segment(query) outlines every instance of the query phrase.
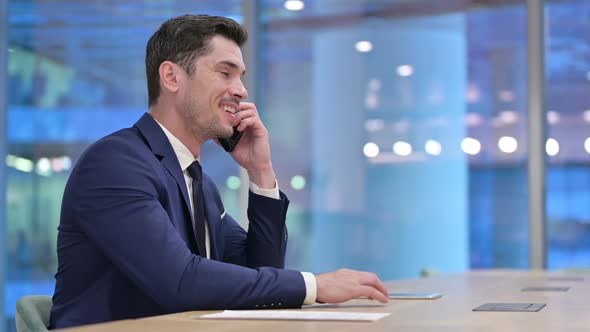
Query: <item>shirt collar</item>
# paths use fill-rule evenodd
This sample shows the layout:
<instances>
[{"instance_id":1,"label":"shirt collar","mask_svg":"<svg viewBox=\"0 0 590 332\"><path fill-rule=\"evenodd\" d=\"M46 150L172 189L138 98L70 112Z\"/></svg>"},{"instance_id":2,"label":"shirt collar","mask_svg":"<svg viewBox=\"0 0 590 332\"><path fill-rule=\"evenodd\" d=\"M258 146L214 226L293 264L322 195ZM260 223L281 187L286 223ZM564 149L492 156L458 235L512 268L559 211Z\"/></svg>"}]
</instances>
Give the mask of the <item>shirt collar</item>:
<instances>
[{"instance_id":1,"label":"shirt collar","mask_svg":"<svg viewBox=\"0 0 590 332\"><path fill-rule=\"evenodd\" d=\"M195 159L189 149L177 138L166 128L156 120L154 119L163 130L171 145L180 164L183 173L195 160L199 160L198 156L196 159Z\"/></svg>"}]
</instances>

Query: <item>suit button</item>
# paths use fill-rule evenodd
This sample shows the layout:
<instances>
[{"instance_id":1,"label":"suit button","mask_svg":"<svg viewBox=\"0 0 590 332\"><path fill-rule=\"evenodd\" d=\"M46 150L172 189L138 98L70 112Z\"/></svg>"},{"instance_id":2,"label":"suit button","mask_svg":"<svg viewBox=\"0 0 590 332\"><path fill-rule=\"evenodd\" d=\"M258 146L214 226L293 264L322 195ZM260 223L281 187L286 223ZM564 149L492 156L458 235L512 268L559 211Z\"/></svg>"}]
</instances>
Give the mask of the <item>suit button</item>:
<instances>
[{"instance_id":1,"label":"suit button","mask_svg":"<svg viewBox=\"0 0 590 332\"><path fill-rule=\"evenodd\" d=\"M279 301L278 306L282 306L284 305L280 302Z\"/></svg>"},{"instance_id":2,"label":"suit button","mask_svg":"<svg viewBox=\"0 0 590 332\"><path fill-rule=\"evenodd\" d=\"M259 305L255 305L255 308L259 308Z\"/></svg>"},{"instance_id":3,"label":"suit button","mask_svg":"<svg viewBox=\"0 0 590 332\"><path fill-rule=\"evenodd\" d=\"M271 303L270 306L270 307L274 307L275 305L275 303Z\"/></svg>"}]
</instances>

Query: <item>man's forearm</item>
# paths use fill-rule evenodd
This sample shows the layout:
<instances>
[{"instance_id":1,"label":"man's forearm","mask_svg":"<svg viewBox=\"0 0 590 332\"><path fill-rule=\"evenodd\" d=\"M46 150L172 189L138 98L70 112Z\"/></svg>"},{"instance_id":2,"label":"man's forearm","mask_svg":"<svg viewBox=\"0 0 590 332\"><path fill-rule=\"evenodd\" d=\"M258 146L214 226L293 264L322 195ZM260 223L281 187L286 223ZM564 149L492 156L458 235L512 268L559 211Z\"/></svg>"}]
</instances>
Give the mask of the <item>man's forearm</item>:
<instances>
[{"instance_id":1,"label":"man's forearm","mask_svg":"<svg viewBox=\"0 0 590 332\"><path fill-rule=\"evenodd\" d=\"M286 250L287 238L287 231L285 220L287 210L289 202L287 198L284 194L280 193L280 199L276 199L259 195L251 192L249 196L248 214L249 224L246 249L247 261L248 266L253 268L261 266L271 266L277 268L283 268Z\"/></svg>"}]
</instances>

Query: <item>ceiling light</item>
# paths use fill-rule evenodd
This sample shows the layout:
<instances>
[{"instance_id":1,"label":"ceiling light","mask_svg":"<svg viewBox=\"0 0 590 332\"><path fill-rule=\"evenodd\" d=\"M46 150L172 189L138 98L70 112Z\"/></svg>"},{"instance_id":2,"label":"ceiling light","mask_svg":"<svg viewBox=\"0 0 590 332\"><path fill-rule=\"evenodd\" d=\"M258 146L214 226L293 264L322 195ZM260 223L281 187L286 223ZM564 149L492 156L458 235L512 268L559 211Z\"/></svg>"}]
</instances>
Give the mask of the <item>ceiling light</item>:
<instances>
[{"instance_id":1,"label":"ceiling light","mask_svg":"<svg viewBox=\"0 0 590 332\"><path fill-rule=\"evenodd\" d=\"M428 154L436 156L440 155L442 148L441 144L438 141L434 140L428 140L425 144L425 150Z\"/></svg>"},{"instance_id":2,"label":"ceiling light","mask_svg":"<svg viewBox=\"0 0 590 332\"><path fill-rule=\"evenodd\" d=\"M552 138L549 138L546 143L546 151L549 156L554 156L558 154L559 150L559 145L558 141Z\"/></svg>"},{"instance_id":3,"label":"ceiling light","mask_svg":"<svg viewBox=\"0 0 590 332\"><path fill-rule=\"evenodd\" d=\"M284 8L290 11L299 11L303 9L304 9L304 2L299 0L288 0L284 2Z\"/></svg>"},{"instance_id":4,"label":"ceiling light","mask_svg":"<svg viewBox=\"0 0 590 332\"><path fill-rule=\"evenodd\" d=\"M412 75L414 70L412 66L408 65L397 66L397 71L398 75L404 77L408 77Z\"/></svg>"},{"instance_id":5,"label":"ceiling light","mask_svg":"<svg viewBox=\"0 0 590 332\"><path fill-rule=\"evenodd\" d=\"M408 143L403 141L399 141L394 143L393 148L393 152L398 155L403 156L407 156L411 154L412 152L412 146Z\"/></svg>"},{"instance_id":6,"label":"ceiling light","mask_svg":"<svg viewBox=\"0 0 590 332\"><path fill-rule=\"evenodd\" d=\"M364 153L366 157L373 158L379 155L380 151L378 145L372 142L369 142L368 144L367 142L363 148L363 153Z\"/></svg>"},{"instance_id":7,"label":"ceiling light","mask_svg":"<svg viewBox=\"0 0 590 332\"><path fill-rule=\"evenodd\" d=\"M373 49L373 45L370 41L362 40L364 41L360 41L356 42L355 47L358 52L365 53L369 52Z\"/></svg>"},{"instance_id":8,"label":"ceiling light","mask_svg":"<svg viewBox=\"0 0 590 332\"><path fill-rule=\"evenodd\" d=\"M513 137L508 136L504 136L500 138L498 142L498 146L501 151L505 153L512 153L516 151L518 147L518 143L516 139Z\"/></svg>"},{"instance_id":9,"label":"ceiling light","mask_svg":"<svg viewBox=\"0 0 590 332\"><path fill-rule=\"evenodd\" d=\"M463 139L461 143L461 147L464 153L466 153L470 155L477 155L481 150L481 144L478 140L473 138L468 137L464 139Z\"/></svg>"}]
</instances>

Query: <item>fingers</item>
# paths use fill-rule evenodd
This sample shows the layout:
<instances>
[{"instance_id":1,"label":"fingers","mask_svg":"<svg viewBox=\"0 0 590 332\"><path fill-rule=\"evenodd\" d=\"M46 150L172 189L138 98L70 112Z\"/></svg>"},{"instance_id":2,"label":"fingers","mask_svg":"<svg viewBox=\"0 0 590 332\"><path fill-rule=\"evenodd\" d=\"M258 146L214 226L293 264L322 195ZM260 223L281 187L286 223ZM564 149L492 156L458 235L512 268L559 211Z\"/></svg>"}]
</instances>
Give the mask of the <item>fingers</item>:
<instances>
[{"instance_id":1,"label":"fingers","mask_svg":"<svg viewBox=\"0 0 590 332\"><path fill-rule=\"evenodd\" d=\"M376 300L383 303L387 303L389 300L388 296L387 296L383 294L377 289L373 287L364 285L362 285L357 288L358 293L354 296L357 297L367 297L367 298L372 300Z\"/></svg>"},{"instance_id":2,"label":"fingers","mask_svg":"<svg viewBox=\"0 0 590 332\"><path fill-rule=\"evenodd\" d=\"M376 274L368 272L361 272L363 275L361 280L361 284L366 285L372 286L374 288L384 296L388 299L388 291L384 284L381 281Z\"/></svg>"},{"instance_id":3,"label":"fingers","mask_svg":"<svg viewBox=\"0 0 590 332\"><path fill-rule=\"evenodd\" d=\"M367 272L343 269L338 271L316 276L318 294L318 300L330 303L340 303L355 298L366 298L379 301L386 304L389 300L388 292L387 290L376 274Z\"/></svg>"},{"instance_id":4,"label":"fingers","mask_svg":"<svg viewBox=\"0 0 590 332\"><path fill-rule=\"evenodd\" d=\"M256 107L254 103L248 102L240 102L239 105L239 110L243 110L250 109L256 110Z\"/></svg>"},{"instance_id":5,"label":"fingers","mask_svg":"<svg viewBox=\"0 0 590 332\"><path fill-rule=\"evenodd\" d=\"M234 126L238 126L237 130L243 131L250 127L256 131L264 129L264 127L261 121L258 113L254 104L250 103L240 103L240 111L236 112L234 122Z\"/></svg>"},{"instance_id":6,"label":"fingers","mask_svg":"<svg viewBox=\"0 0 590 332\"><path fill-rule=\"evenodd\" d=\"M365 272L359 272L359 281L362 286L361 287L364 293L361 295L367 297L371 299L377 300L383 303L388 303L389 298L388 290L375 273Z\"/></svg>"},{"instance_id":7,"label":"fingers","mask_svg":"<svg viewBox=\"0 0 590 332\"><path fill-rule=\"evenodd\" d=\"M246 118L258 118L258 113L256 109L246 109L236 112L235 115L236 121L240 121Z\"/></svg>"},{"instance_id":8,"label":"fingers","mask_svg":"<svg viewBox=\"0 0 590 332\"><path fill-rule=\"evenodd\" d=\"M234 126L240 126L244 120L249 119L259 120L258 113L254 104L250 103L240 103L240 110L237 112L235 114ZM252 125L255 121L250 120L245 123ZM247 127L246 125L239 129L241 131Z\"/></svg>"},{"instance_id":9,"label":"fingers","mask_svg":"<svg viewBox=\"0 0 590 332\"><path fill-rule=\"evenodd\" d=\"M242 119L238 122L238 120L236 120L239 124L237 128L238 131L243 131L248 127L256 125L256 124L259 120L256 118L250 117Z\"/></svg>"}]
</instances>

